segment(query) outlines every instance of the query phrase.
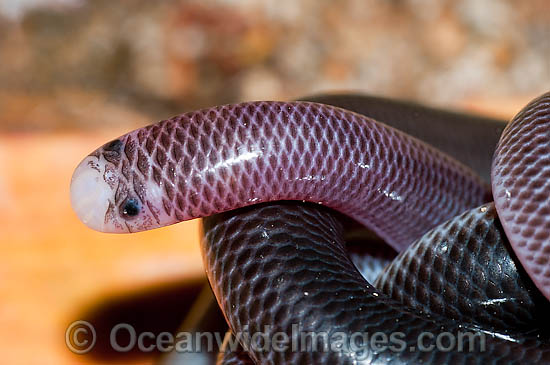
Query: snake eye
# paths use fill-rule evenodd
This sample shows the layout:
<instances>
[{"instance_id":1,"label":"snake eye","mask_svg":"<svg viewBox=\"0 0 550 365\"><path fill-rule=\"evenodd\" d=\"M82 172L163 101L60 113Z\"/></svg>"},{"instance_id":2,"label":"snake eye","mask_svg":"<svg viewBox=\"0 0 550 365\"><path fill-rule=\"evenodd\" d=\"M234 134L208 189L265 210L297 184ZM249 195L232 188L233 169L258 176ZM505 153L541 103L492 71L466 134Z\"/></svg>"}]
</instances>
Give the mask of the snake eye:
<instances>
[{"instance_id":1,"label":"snake eye","mask_svg":"<svg viewBox=\"0 0 550 365\"><path fill-rule=\"evenodd\" d=\"M128 198L121 206L121 216L126 219L129 219L138 215L140 211L140 204L138 200L133 198Z\"/></svg>"}]
</instances>

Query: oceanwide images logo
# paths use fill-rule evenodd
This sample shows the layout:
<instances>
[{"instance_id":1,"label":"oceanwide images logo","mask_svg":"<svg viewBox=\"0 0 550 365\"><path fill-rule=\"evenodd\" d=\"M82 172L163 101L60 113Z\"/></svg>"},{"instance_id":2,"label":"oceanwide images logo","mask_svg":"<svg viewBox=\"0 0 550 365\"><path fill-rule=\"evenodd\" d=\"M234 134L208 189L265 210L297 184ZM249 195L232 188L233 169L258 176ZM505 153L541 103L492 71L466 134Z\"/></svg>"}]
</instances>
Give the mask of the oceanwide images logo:
<instances>
[{"instance_id":1,"label":"oceanwide images logo","mask_svg":"<svg viewBox=\"0 0 550 365\"><path fill-rule=\"evenodd\" d=\"M236 351L239 345L243 346L247 351L258 352L339 352L354 353L356 358L372 356L374 354L385 352L429 352L433 351L446 352L485 352L485 334L480 332L421 332L412 338L403 332L334 332L319 332L307 331L297 324L293 324L290 331L277 331L274 326L265 325L262 331L250 332L246 326L244 330L233 335L217 332L179 332L175 334L167 332L155 333L146 331L138 333L131 324L121 323L114 326L108 335L109 343L113 350L121 353L138 350L144 352L203 352ZM65 333L66 346L75 354L84 354L90 352L96 344L98 334L91 323L81 320L70 323Z\"/></svg>"}]
</instances>

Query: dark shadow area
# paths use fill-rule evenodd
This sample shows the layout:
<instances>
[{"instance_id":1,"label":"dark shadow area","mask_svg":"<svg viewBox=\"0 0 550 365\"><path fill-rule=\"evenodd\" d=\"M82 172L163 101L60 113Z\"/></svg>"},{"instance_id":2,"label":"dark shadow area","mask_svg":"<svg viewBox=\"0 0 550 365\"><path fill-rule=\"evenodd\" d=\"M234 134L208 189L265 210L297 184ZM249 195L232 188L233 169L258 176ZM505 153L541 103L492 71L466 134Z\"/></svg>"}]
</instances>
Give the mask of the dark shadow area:
<instances>
[{"instance_id":1,"label":"dark shadow area","mask_svg":"<svg viewBox=\"0 0 550 365\"><path fill-rule=\"evenodd\" d=\"M85 309L79 314L69 320L69 322L80 320L89 322L95 329L97 336L97 342L91 351L82 356L92 358L96 361L107 362L126 362L157 358L161 353L155 343L161 333L166 332L172 334L185 330L189 331L200 330L196 328L185 329L181 328L182 323L189 323L190 319L186 318L198 299L201 292L207 283L202 277L191 280L159 285L136 290L113 297L103 299ZM210 327L214 328L219 327L221 331L225 331L225 322L220 311L215 308L209 314ZM142 343L144 347L151 350L144 351L139 348L138 343L140 334L152 333L144 336ZM135 334L135 346L129 346L132 340L132 336L126 324L132 327ZM116 333L116 342L114 347L111 337L112 333ZM125 350L120 351L115 348L117 344ZM190 322L198 322L196 318ZM121 328L115 331L117 325ZM123 328L119 326L125 324Z\"/></svg>"}]
</instances>

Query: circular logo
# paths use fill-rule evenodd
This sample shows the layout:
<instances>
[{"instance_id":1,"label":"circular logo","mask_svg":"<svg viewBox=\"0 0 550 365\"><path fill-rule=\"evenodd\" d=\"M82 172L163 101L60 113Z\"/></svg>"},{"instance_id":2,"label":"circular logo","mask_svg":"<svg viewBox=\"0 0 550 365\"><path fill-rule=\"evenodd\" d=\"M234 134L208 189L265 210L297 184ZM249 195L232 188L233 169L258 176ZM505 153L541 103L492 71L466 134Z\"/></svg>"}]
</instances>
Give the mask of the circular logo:
<instances>
[{"instance_id":1,"label":"circular logo","mask_svg":"<svg viewBox=\"0 0 550 365\"><path fill-rule=\"evenodd\" d=\"M87 353L94 347L97 338L95 329L88 321L79 320L71 323L68 327L65 333L65 338L66 346L74 353L79 354L83 354Z\"/></svg>"}]
</instances>

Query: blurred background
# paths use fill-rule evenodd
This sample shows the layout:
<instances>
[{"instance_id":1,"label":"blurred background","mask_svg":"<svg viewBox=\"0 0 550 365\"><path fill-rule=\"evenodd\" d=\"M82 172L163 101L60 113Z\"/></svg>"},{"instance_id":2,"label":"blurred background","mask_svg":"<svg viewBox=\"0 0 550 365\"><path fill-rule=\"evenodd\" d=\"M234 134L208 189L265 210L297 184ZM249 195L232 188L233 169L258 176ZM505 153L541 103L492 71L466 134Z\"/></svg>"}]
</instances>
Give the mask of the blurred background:
<instances>
[{"instance_id":1,"label":"blurred background","mask_svg":"<svg viewBox=\"0 0 550 365\"><path fill-rule=\"evenodd\" d=\"M68 188L71 172L81 158L101 144L129 130L183 112L217 104L264 99L288 99L324 92L351 91L412 100L439 107L466 110L508 119L532 98L550 89L550 3L544 0L518 1L488 0L396 0L378 1L356 0L201 0L193 1L157 0L113 1L107 0L0 0L0 259L0 350L3 362L14 364L39 364L153 363L156 353L114 353L100 345L87 355L73 355L65 344L65 328L76 319L94 320L99 327L116 320L139 324L146 330L176 330L191 296L197 292L203 274L197 220L159 230L131 235L110 235L93 232L77 221L70 208Z\"/></svg>"}]
</instances>

